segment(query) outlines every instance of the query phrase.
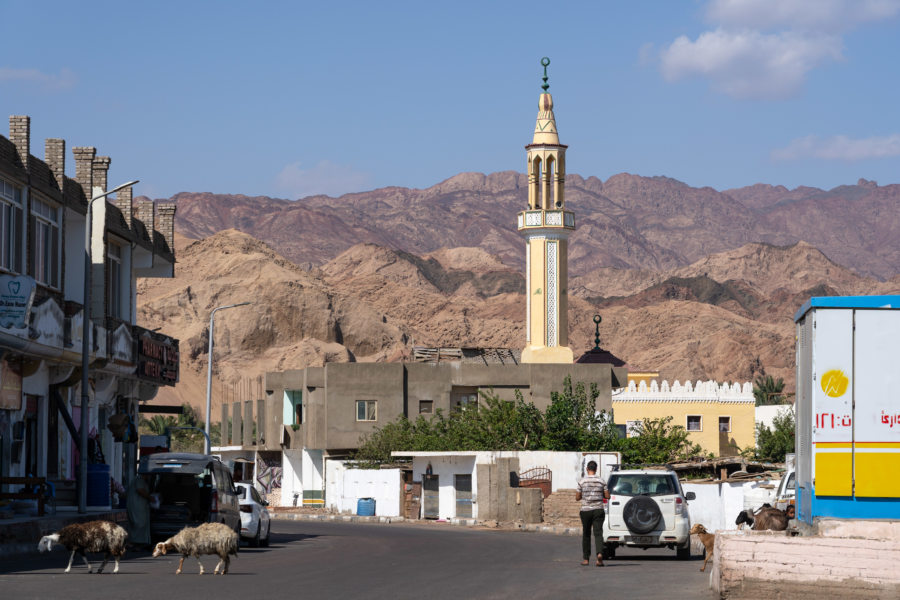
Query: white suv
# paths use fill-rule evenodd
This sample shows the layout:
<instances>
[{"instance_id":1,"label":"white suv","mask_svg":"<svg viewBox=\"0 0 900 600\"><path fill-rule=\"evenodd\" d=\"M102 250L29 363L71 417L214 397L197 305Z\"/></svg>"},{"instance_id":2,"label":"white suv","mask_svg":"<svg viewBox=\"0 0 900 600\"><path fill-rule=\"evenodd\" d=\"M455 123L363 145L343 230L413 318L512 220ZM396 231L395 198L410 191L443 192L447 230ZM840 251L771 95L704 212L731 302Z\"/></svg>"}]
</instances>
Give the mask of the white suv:
<instances>
[{"instance_id":1,"label":"white suv","mask_svg":"<svg viewBox=\"0 0 900 600\"><path fill-rule=\"evenodd\" d=\"M607 558L614 558L616 547L623 546L641 548L664 547L675 550L679 559L690 559L690 519L686 501L696 499L693 492L684 493L677 475L674 471L663 468L654 468L627 470L618 470L614 468L608 480L610 498L604 501L606 509L606 519L604 525L604 553Z\"/></svg>"}]
</instances>

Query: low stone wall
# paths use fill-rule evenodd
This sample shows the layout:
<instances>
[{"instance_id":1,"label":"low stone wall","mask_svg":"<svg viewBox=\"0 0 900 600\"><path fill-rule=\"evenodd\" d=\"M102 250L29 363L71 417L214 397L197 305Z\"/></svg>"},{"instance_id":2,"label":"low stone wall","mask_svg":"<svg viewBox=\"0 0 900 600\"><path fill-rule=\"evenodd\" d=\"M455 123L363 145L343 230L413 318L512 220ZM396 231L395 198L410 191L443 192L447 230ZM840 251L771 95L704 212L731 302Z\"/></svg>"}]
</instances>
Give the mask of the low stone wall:
<instances>
[{"instance_id":1,"label":"low stone wall","mask_svg":"<svg viewBox=\"0 0 900 600\"><path fill-rule=\"evenodd\" d=\"M782 532L718 531L710 578L711 587L724 598L789 598L793 599L838 597L843 598L900 598L900 522L856 522L829 520L819 523L819 535L805 537L789 536Z\"/></svg>"}]
</instances>

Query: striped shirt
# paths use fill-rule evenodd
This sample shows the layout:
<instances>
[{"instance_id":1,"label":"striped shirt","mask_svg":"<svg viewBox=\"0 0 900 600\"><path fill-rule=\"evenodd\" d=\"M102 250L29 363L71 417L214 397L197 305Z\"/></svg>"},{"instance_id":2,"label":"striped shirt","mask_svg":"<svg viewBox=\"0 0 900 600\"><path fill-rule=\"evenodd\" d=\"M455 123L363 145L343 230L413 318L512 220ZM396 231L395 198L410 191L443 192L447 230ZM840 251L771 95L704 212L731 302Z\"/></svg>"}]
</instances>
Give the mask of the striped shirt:
<instances>
[{"instance_id":1,"label":"striped shirt","mask_svg":"<svg viewBox=\"0 0 900 600\"><path fill-rule=\"evenodd\" d=\"M582 501L581 511L587 511L605 508L602 503L607 482L598 475L588 475L578 480L577 487L577 491L581 493Z\"/></svg>"}]
</instances>

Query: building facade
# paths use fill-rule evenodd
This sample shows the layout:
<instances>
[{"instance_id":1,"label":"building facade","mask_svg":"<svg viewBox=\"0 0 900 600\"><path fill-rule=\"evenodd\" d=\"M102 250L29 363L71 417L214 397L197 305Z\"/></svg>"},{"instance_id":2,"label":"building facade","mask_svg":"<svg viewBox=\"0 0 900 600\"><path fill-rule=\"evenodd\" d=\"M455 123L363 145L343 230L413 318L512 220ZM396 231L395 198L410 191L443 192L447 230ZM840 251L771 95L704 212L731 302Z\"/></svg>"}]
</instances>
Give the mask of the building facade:
<instances>
[{"instance_id":1,"label":"building facade","mask_svg":"<svg viewBox=\"0 0 900 600\"><path fill-rule=\"evenodd\" d=\"M677 380L671 386L666 380L659 384L654 380L648 385L642 380L638 385L633 381L629 382L628 387L613 396L612 405L615 422L626 429L626 435L635 434L643 419L673 417L672 425L680 425L688 431L690 441L700 445L705 451L720 456L735 456L743 449L755 447L755 399L750 382L721 385L713 381L680 384Z\"/></svg>"},{"instance_id":2,"label":"building facade","mask_svg":"<svg viewBox=\"0 0 900 600\"><path fill-rule=\"evenodd\" d=\"M178 341L137 325L136 282L139 277L172 277L174 273L174 204L134 201L131 187L120 190L114 198L93 202L90 242L91 254L90 273L86 272L86 233L88 200L106 193L110 157L98 156L94 147L74 147L75 179L66 176L66 141L47 138L43 161L31 153L30 119L26 116L11 116L9 138L0 136L0 476L39 476L55 482L58 505L72 501L79 458L81 410L89 411L90 464L108 464L111 477L125 485L133 472L135 443L125 443L137 422L137 403L153 398L160 385L174 385L178 379ZM88 406L81 406L82 340L86 329L90 329ZM83 300L86 280L91 279L91 323L84 324Z\"/></svg>"}]
</instances>

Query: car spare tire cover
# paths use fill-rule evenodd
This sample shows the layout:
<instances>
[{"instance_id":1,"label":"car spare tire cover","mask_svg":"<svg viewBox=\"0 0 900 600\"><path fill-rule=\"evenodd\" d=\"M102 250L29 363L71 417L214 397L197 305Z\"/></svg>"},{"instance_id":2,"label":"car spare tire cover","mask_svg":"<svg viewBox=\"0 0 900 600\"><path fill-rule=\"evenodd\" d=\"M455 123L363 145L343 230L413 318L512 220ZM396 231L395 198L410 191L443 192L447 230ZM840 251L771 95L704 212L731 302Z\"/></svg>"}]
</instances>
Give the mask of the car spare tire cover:
<instances>
[{"instance_id":1,"label":"car spare tire cover","mask_svg":"<svg viewBox=\"0 0 900 600\"><path fill-rule=\"evenodd\" d=\"M648 496L640 495L632 498L624 505L623 514L624 521L629 530L635 533L644 534L651 532L656 528L661 518L661 512L657 502Z\"/></svg>"}]
</instances>

